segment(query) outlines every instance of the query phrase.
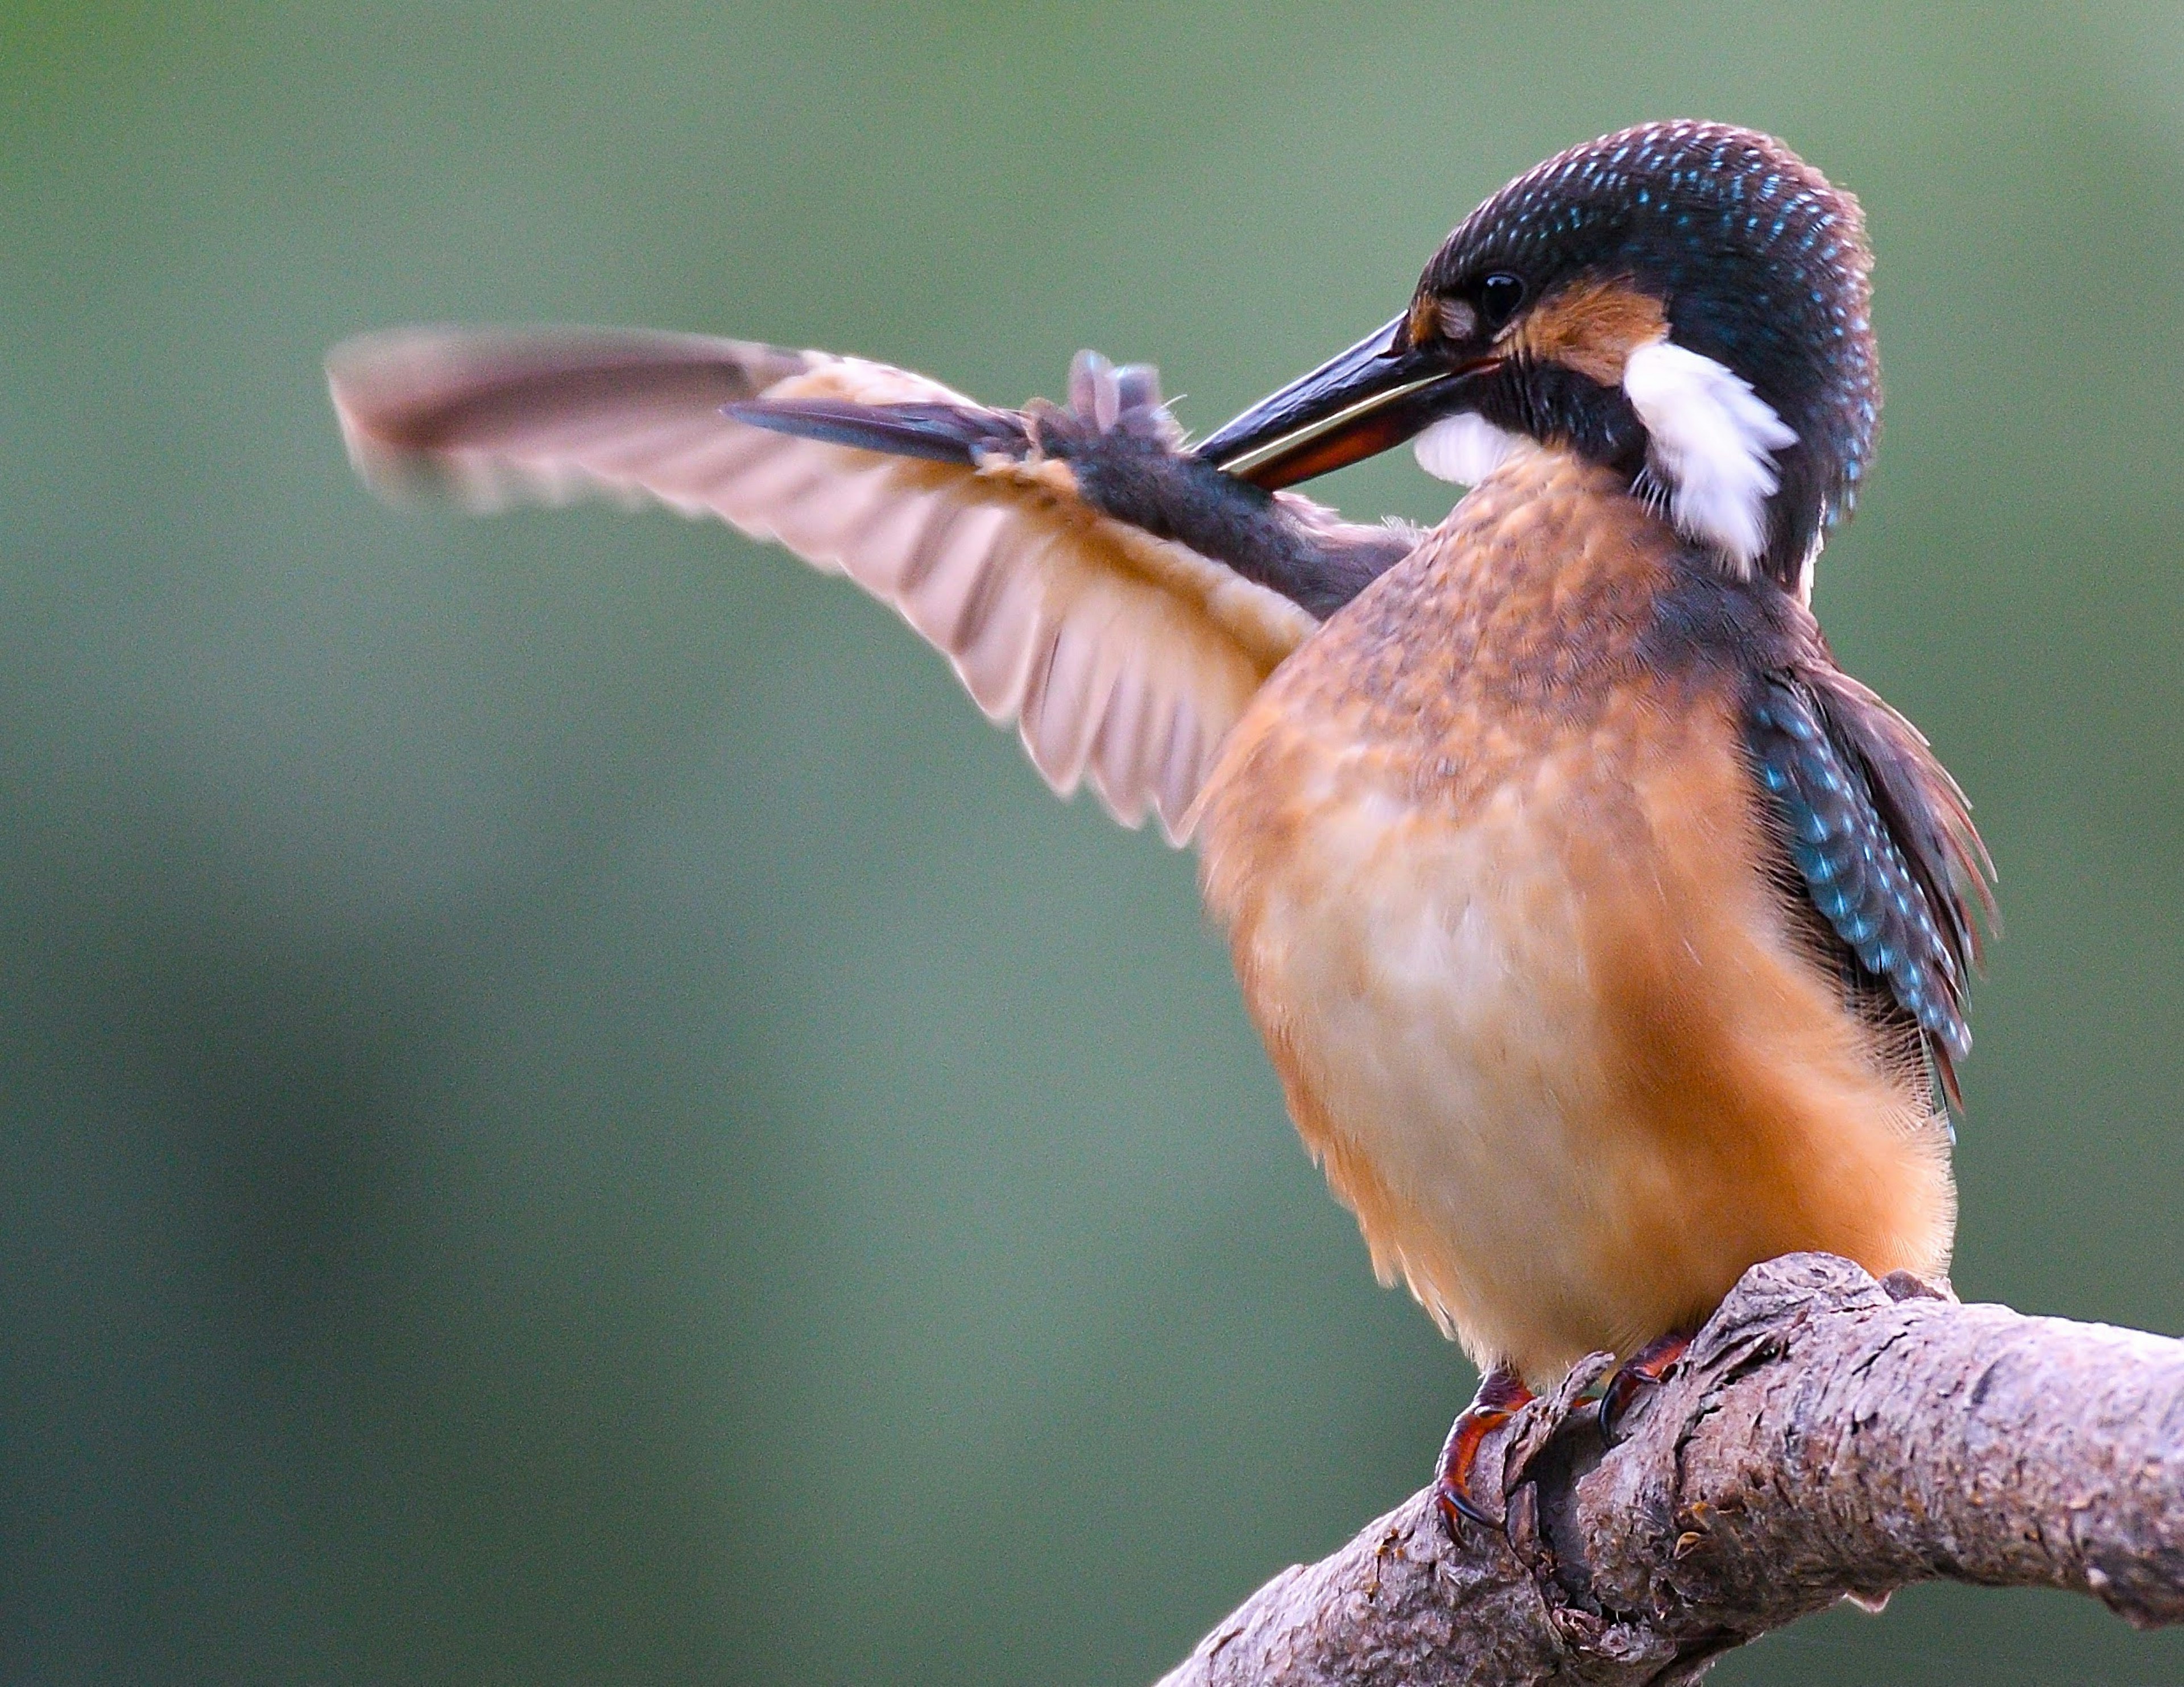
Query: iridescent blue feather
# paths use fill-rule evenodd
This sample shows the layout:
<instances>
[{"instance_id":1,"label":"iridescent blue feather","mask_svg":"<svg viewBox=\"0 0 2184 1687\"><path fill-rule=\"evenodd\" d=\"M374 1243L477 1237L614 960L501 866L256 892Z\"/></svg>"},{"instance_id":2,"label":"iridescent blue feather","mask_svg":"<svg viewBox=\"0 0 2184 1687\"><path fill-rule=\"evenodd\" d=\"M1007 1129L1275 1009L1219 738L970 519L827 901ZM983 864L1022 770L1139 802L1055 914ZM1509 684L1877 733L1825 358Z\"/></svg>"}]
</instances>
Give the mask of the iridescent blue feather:
<instances>
[{"instance_id":1,"label":"iridescent blue feather","mask_svg":"<svg viewBox=\"0 0 2184 1687\"><path fill-rule=\"evenodd\" d=\"M1862 755L1837 740L1819 699L1802 684L1783 675L1763 676L1747 712L1747 734L1758 777L1773 800L1786 845L1813 905L1843 944L1858 971L1919 1027L1940 1056L1945 1080L1952 1065L1968 1053L1970 1039L1964 1013L1965 956L1958 933L1959 910L1932 905L1928 888L1935 875L1915 866L1881 810Z\"/></svg>"}]
</instances>

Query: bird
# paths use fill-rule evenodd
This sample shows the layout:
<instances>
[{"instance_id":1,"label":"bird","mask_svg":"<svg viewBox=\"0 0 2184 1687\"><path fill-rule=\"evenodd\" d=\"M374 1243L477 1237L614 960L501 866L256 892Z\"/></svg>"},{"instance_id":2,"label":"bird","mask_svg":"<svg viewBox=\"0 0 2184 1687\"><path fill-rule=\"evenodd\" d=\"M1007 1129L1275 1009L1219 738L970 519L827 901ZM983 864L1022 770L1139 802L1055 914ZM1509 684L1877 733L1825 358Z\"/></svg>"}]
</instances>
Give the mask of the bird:
<instances>
[{"instance_id":1,"label":"bird","mask_svg":"<svg viewBox=\"0 0 2184 1687\"><path fill-rule=\"evenodd\" d=\"M1952 1162L1970 982L1994 920L1993 868L1963 793L1914 726L1838 665L1811 609L1816 560L1870 472L1881 398L1860 205L1775 137L1717 122L1648 123L1571 148L1514 178L1456 225L1389 322L1194 444L1163 402L1155 370L1079 353L1063 401L997 409L889 365L707 337L618 331L413 328L362 337L329 355L329 386L352 459L383 491L449 494L473 508L596 493L718 517L848 577L900 612L1064 794L1088 782L1118 820L1198 847L1201 887L1302 1139L1353 1215L1382 1282L1401 1281L1482 1373L1435 1467L1447 1524L1494 1523L1474 1468L1486 1437L1596 1351L1620 1361L1599 1403L1608 1429L1755 1262L1809 1249L1946 1287L1957 1212ZM1349 521L1296 487L1407 442L1428 473L1468 488L1438 526Z\"/></svg>"}]
</instances>

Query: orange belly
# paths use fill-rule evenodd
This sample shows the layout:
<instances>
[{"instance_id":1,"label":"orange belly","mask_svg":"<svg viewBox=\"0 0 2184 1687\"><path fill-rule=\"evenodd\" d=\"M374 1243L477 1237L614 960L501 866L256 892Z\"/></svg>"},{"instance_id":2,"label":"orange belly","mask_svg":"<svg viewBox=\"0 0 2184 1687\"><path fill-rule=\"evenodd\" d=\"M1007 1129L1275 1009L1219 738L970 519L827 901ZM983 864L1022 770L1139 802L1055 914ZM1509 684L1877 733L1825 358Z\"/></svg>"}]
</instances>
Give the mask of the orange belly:
<instances>
[{"instance_id":1,"label":"orange belly","mask_svg":"<svg viewBox=\"0 0 2184 1687\"><path fill-rule=\"evenodd\" d=\"M1854 1015L1791 920L1762 866L1773 845L1752 789L1731 688L1699 676L1663 679L1626 660L1666 554L1631 501L1603 506L1591 470L1541 455L1476 492L1426 547L1358 599L1272 679L1230 738L1208 789L1201 830L1207 905L1229 930L1239 974L1301 1133L1360 1223L1384 1280L1399 1276L1481 1366L1507 1361L1537 1387L1594 1349L1628 1353L1658 1334L1696 1325L1752 1262L1798 1248L1841 1252L1875 1271L1944 1272L1955 1211L1944 1129L1906 1052Z\"/></svg>"}]
</instances>

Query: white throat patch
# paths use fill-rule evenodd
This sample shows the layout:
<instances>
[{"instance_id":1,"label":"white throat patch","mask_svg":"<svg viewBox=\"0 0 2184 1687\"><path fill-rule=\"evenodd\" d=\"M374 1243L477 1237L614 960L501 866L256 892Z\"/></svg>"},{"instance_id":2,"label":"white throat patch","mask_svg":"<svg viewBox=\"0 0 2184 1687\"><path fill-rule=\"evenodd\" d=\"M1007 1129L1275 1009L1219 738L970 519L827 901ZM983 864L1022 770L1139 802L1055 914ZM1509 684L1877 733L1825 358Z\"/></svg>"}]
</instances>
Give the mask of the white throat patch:
<instances>
[{"instance_id":1,"label":"white throat patch","mask_svg":"<svg viewBox=\"0 0 2184 1687\"><path fill-rule=\"evenodd\" d=\"M1623 388L1649 437L1649 466L1669 493L1669 510L1675 525L1685 535L1719 548L1741 572L1748 574L1766 544L1765 505L1780 485L1773 454L1796 443L1797 435L1745 381L1719 363L1663 339L1633 349L1626 360Z\"/></svg>"},{"instance_id":2,"label":"white throat patch","mask_svg":"<svg viewBox=\"0 0 2184 1687\"><path fill-rule=\"evenodd\" d=\"M1473 413L1459 413L1440 419L1417 436L1413 448L1418 463L1429 474L1444 481L1475 487L1498 468L1524 440Z\"/></svg>"}]
</instances>

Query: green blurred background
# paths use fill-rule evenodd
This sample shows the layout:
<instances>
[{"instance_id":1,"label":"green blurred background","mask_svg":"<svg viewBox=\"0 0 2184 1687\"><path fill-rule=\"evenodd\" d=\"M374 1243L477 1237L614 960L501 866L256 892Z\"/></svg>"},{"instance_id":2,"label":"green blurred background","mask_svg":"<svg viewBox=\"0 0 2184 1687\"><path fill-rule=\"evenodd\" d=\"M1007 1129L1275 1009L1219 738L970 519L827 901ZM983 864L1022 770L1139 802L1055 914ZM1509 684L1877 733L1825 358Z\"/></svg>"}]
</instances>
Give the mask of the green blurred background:
<instances>
[{"instance_id":1,"label":"green blurred background","mask_svg":"<svg viewBox=\"0 0 2184 1687\"><path fill-rule=\"evenodd\" d=\"M0 1679L29 1682L1145 1682L1269 1573L1326 1550L1419 1483L1471 1377L1407 1300L1384 1291L1293 1137L1182 857L1050 797L933 658L876 605L716 527L592 509L476 521L382 509L344 465L318 369L332 341L401 320L568 319L708 330L882 355L1002 402L1056 390L1076 347L1157 359L1200 430L1385 319L1446 227L1505 177L1559 147L1646 117L1712 115L1775 130L1865 200L1890 399L1879 478L1823 567L1819 606L1846 663L1920 721L1974 795L2002 871L2008 931L1977 1005L1958 1283L1966 1295L2176 1331L2181 1317L2183 596L2184 22L2175 9L1793 8L695 5L7 7L0 27ZM1769 1640L1719 1670L1729 1683L2176 1682L2184 1650L2069 1600L1930 1589ZM1437 517L1446 494L1398 459L1332 483L1351 509Z\"/></svg>"}]
</instances>

